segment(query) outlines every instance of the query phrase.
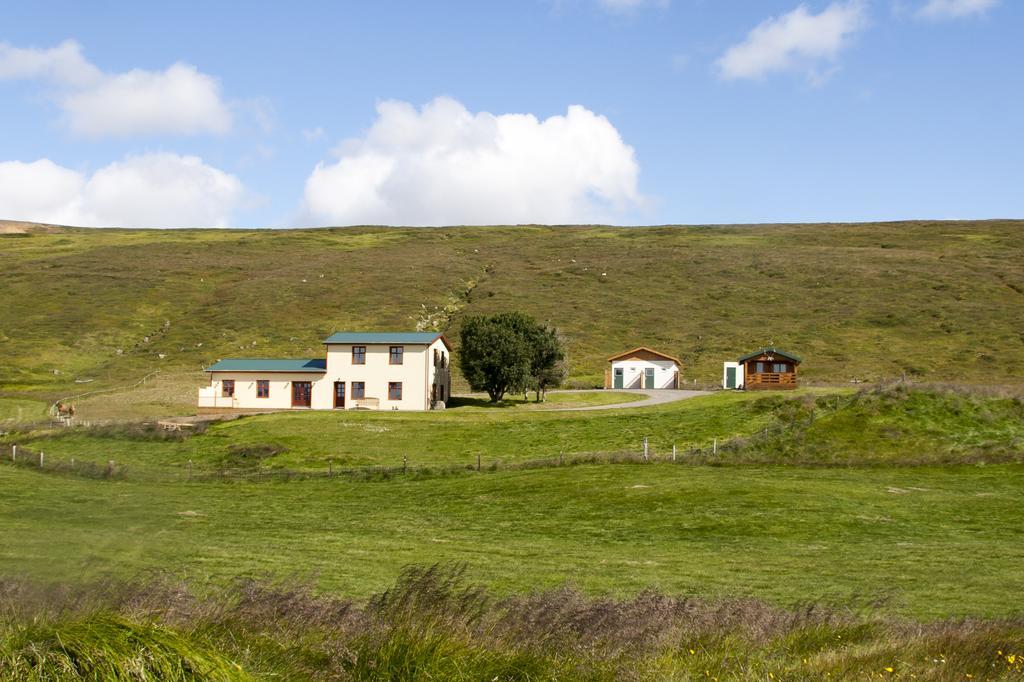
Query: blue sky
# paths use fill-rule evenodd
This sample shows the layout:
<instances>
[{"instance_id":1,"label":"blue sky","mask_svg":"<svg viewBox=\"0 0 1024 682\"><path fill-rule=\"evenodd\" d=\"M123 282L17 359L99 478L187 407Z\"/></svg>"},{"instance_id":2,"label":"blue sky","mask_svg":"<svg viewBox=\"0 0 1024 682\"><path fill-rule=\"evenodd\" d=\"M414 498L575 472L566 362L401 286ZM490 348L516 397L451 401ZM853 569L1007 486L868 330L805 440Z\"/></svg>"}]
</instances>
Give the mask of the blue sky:
<instances>
[{"instance_id":1,"label":"blue sky","mask_svg":"<svg viewBox=\"0 0 1024 682\"><path fill-rule=\"evenodd\" d=\"M229 3L8 3L0 11L0 218L97 225L205 226L606 222L620 224L709 223L1024 217L1024 42L1024 4L1007 0L719 0L521 0L514 2L247 3L244 10Z\"/></svg>"}]
</instances>

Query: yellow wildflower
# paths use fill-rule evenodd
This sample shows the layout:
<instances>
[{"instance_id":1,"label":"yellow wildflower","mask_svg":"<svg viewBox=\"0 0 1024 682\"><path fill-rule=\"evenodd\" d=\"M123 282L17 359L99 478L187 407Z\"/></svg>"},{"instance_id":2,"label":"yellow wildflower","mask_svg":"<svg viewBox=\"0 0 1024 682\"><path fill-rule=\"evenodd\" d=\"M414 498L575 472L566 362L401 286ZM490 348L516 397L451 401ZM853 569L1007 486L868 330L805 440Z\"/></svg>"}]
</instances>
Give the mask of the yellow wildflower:
<instances>
[{"instance_id":1,"label":"yellow wildflower","mask_svg":"<svg viewBox=\"0 0 1024 682\"><path fill-rule=\"evenodd\" d=\"M886 672L890 673L894 672L894 668L892 667L886 667L885 670Z\"/></svg>"},{"instance_id":2,"label":"yellow wildflower","mask_svg":"<svg viewBox=\"0 0 1024 682\"><path fill-rule=\"evenodd\" d=\"M1014 663L1016 659L1016 655L1015 654L1011 654L1006 656L1006 661L1007 659L1008 663L1012 664Z\"/></svg>"}]
</instances>

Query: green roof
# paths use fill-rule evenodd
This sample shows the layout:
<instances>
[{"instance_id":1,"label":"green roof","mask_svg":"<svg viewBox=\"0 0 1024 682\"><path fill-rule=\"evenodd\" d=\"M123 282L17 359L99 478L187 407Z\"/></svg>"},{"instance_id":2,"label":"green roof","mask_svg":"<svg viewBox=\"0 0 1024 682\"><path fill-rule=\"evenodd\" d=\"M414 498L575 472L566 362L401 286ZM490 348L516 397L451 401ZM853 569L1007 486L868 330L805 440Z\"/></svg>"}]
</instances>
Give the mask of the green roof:
<instances>
[{"instance_id":1,"label":"green roof","mask_svg":"<svg viewBox=\"0 0 1024 682\"><path fill-rule=\"evenodd\" d=\"M233 358L220 360L205 370L209 372L222 371L245 372L297 372L322 373L326 371L326 359L246 359Z\"/></svg>"},{"instance_id":2,"label":"green roof","mask_svg":"<svg viewBox=\"0 0 1024 682\"><path fill-rule=\"evenodd\" d=\"M421 344L428 345L440 338L444 339L447 347L447 341L439 332L336 332L323 341L324 344L361 344L365 345L378 344Z\"/></svg>"},{"instance_id":3,"label":"green roof","mask_svg":"<svg viewBox=\"0 0 1024 682\"><path fill-rule=\"evenodd\" d=\"M767 347L747 354L739 358L737 362L742 363L748 360L765 353L771 353L791 360L798 364L802 362L800 357L792 353L772 347Z\"/></svg>"}]
</instances>

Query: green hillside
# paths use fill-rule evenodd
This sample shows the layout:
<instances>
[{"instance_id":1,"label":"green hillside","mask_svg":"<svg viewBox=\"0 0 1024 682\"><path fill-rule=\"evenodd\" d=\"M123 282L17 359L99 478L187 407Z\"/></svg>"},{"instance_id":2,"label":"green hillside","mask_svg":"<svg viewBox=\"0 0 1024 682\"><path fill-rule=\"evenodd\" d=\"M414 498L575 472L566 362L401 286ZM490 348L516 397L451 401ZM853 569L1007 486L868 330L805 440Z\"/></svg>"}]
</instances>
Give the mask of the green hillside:
<instances>
[{"instance_id":1,"label":"green hillside","mask_svg":"<svg viewBox=\"0 0 1024 682\"><path fill-rule=\"evenodd\" d=\"M820 225L657 227L354 228L303 230L90 230L73 228L10 230L0 236L0 390L5 396L50 399L131 383L160 370L150 412L188 410L204 365L226 356L311 356L321 353L320 340L333 330L435 327L455 336L463 315L517 309L551 321L568 335L573 383L588 386L601 382L605 356L636 345L650 345L685 359L687 379L717 383L722 361L771 341L805 357L804 376L811 382L839 384L904 375L926 381L1019 383L1024 376L1024 233L1021 221Z\"/></svg>"}]
</instances>

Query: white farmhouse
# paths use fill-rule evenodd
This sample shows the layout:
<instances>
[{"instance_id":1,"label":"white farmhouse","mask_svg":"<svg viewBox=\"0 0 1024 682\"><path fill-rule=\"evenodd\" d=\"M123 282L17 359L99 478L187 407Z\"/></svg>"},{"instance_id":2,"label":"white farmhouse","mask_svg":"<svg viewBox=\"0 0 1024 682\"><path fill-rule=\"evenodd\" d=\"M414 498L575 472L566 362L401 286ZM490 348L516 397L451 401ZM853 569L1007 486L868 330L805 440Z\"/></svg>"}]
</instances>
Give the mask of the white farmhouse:
<instances>
[{"instance_id":1,"label":"white farmhouse","mask_svg":"<svg viewBox=\"0 0 1024 682\"><path fill-rule=\"evenodd\" d=\"M407 332L338 332L325 339L326 357L314 359L223 359L206 369L210 376L210 385L199 389L198 407L202 413L291 409L332 409L429 410L447 401L451 391L450 359L451 347L445 336L437 333Z\"/></svg>"},{"instance_id":2,"label":"white farmhouse","mask_svg":"<svg viewBox=\"0 0 1024 682\"><path fill-rule=\"evenodd\" d=\"M639 347L608 358L610 365L605 374L605 388L634 389L677 389L680 384L680 370L683 364L679 359L646 347Z\"/></svg>"}]
</instances>

